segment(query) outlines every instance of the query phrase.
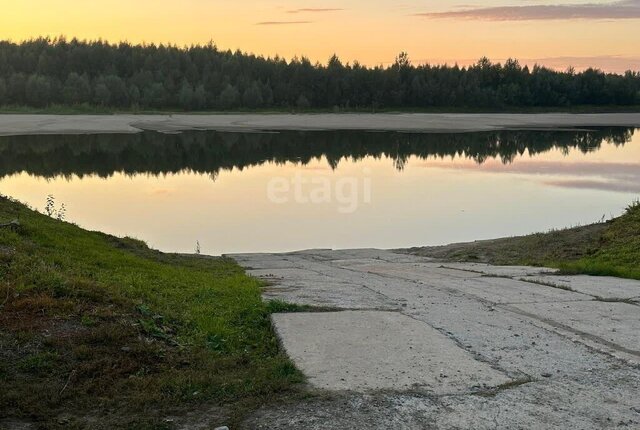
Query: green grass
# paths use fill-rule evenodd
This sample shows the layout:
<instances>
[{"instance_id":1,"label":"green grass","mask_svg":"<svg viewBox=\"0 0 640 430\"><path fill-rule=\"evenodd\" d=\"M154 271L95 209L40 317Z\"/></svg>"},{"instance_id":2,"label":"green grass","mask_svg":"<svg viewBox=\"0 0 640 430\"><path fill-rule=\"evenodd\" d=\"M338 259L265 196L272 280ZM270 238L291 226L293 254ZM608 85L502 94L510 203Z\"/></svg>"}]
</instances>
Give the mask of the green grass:
<instances>
[{"instance_id":1,"label":"green grass","mask_svg":"<svg viewBox=\"0 0 640 430\"><path fill-rule=\"evenodd\" d=\"M625 278L640 279L640 203L636 202L630 206L623 215L610 221L596 224L524 236L456 244L438 247L413 248L407 252L443 260L468 261L505 265L529 265L559 268L566 273L621 277Z\"/></svg>"},{"instance_id":2,"label":"green grass","mask_svg":"<svg viewBox=\"0 0 640 430\"><path fill-rule=\"evenodd\" d=\"M598 248L591 254L575 261L553 261L554 265L566 272L587 274L591 275L612 276L636 279L640 279L640 203L636 202L627 209L624 215L611 221L600 237Z\"/></svg>"},{"instance_id":3,"label":"green grass","mask_svg":"<svg viewBox=\"0 0 640 430\"><path fill-rule=\"evenodd\" d=\"M5 198L0 198L0 224L18 218L20 227L0 229L0 418L7 417L35 422L47 428L100 428L147 428L172 427L162 420L168 413L183 414L211 404L224 406L232 418L247 408L295 393L295 384L302 381L302 376L280 350L270 324L269 313L287 306L261 302L259 281L245 275L241 268L229 259L165 254L148 249L142 242L132 239L120 239L97 232L89 232L71 224L52 219Z\"/></svg>"}]
</instances>

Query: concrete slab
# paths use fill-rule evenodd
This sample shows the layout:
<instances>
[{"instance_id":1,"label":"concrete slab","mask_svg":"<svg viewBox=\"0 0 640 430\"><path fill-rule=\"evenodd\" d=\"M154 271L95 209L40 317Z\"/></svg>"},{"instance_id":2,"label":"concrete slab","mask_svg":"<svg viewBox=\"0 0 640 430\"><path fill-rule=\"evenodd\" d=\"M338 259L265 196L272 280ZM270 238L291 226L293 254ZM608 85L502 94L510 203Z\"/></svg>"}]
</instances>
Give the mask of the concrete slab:
<instances>
[{"instance_id":1,"label":"concrete slab","mask_svg":"<svg viewBox=\"0 0 640 430\"><path fill-rule=\"evenodd\" d=\"M363 286L327 280L322 282L294 281L279 282L279 284L267 287L263 291L263 299L268 300L279 300L289 303L319 307L347 309L366 309L397 310L400 305L384 296Z\"/></svg>"},{"instance_id":2,"label":"concrete slab","mask_svg":"<svg viewBox=\"0 0 640 430\"><path fill-rule=\"evenodd\" d=\"M552 274L557 272L557 269L540 267L518 266L494 266L482 263L469 263L448 262L444 263L441 263L442 267L451 268L461 270L465 270L493 276L516 277L522 277L546 274Z\"/></svg>"},{"instance_id":3,"label":"concrete slab","mask_svg":"<svg viewBox=\"0 0 640 430\"><path fill-rule=\"evenodd\" d=\"M530 303L553 302L578 301L587 301L592 300L592 296L542 285L536 285L533 289L529 283L506 278L482 277L468 280L463 284L465 288L462 290L480 298L495 303Z\"/></svg>"},{"instance_id":4,"label":"concrete slab","mask_svg":"<svg viewBox=\"0 0 640 430\"><path fill-rule=\"evenodd\" d=\"M593 300L591 296L538 284L533 287L530 283L509 278L497 277L463 269L443 268L440 264L432 263L379 263L375 264L348 265L349 269L358 271L417 282L425 285L446 288L468 294L474 295L482 299L496 303L516 303L550 301L560 301ZM517 268L511 273L521 273L521 269ZM495 270L502 270L502 267Z\"/></svg>"},{"instance_id":5,"label":"concrete slab","mask_svg":"<svg viewBox=\"0 0 640 430\"><path fill-rule=\"evenodd\" d=\"M637 283L610 278L568 277L544 273L546 269L522 267L498 267L476 264L446 264L413 256L398 258L388 250L312 250L285 254L242 255L242 264L258 268L249 272L270 279L272 284L264 292L265 298L274 297L298 303L368 311L274 315L274 324L288 353L315 386L330 390L330 396L262 411L249 421L246 428L322 429L327 428L468 428L566 428L568 423L575 427L587 429L640 427L640 352L640 305L614 301L634 298ZM533 279L555 280L554 287L529 281Z\"/></svg>"},{"instance_id":6,"label":"concrete slab","mask_svg":"<svg viewBox=\"0 0 640 430\"><path fill-rule=\"evenodd\" d=\"M259 410L245 422L246 429L291 430L358 429L363 430L377 430L383 428L414 430L419 429L452 429L497 430L530 429L534 430L567 429L595 430L608 429L634 429L640 427L640 406L637 397L628 393L640 392L640 375L624 369L610 371L587 371L578 378L548 378L481 395L464 395L433 396L415 392L403 393L352 393L312 399L290 404L283 404ZM602 387L601 392L593 387Z\"/></svg>"},{"instance_id":7,"label":"concrete slab","mask_svg":"<svg viewBox=\"0 0 640 430\"><path fill-rule=\"evenodd\" d=\"M640 281L610 277L597 277L584 275L570 276L546 275L544 276L528 276L521 279L528 281L560 286L566 288L596 297L608 299L636 299L640 302Z\"/></svg>"},{"instance_id":8,"label":"concrete slab","mask_svg":"<svg viewBox=\"0 0 640 430\"><path fill-rule=\"evenodd\" d=\"M640 363L640 306L623 303L614 303L591 301L589 302L546 303L536 303L513 305L513 307L521 310L533 316L537 319L561 330L570 330L579 338L590 343L597 343L608 349L612 349L635 357Z\"/></svg>"},{"instance_id":9,"label":"concrete slab","mask_svg":"<svg viewBox=\"0 0 640 430\"><path fill-rule=\"evenodd\" d=\"M376 389L408 390L421 388L437 394L460 393L483 387L494 387L511 381L505 374L480 361L475 360L468 352L458 346L450 339L428 325L399 313L374 311L346 311L342 312L273 315L276 330L288 354L309 378L310 383L319 388L334 390L349 390L358 391Z\"/></svg>"},{"instance_id":10,"label":"concrete slab","mask_svg":"<svg viewBox=\"0 0 640 430\"><path fill-rule=\"evenodd\" d=\"M325 261L356 260L366 259L381 262L406 263L427 261L431 259L423 257L415 256L408 254L398 254L384 250L369 248L361 249L346 249L334 250L330 249L310 250L305 250L289 253L288 255L308 257L313 259Z\"/></svg>"},{"instance_id":11,"label":"concrete slab","mask_svg":"<svg viewBox=\"0 0 640 430\"><path fill-rule=\"evenodd\" d=\"M462 347L480 359L506 372L514 378L520 380L529 378L540 379L547 377L554 377L578 375L596 369L605 370L616 364L615 360L603 354L594 354L593 350L583 343L559 334L541 325L533 324L530 319L499 306L491 307L470 299L460 299L452 303L438 304L424 304L405 311L407 315L424 322L445 333Z\"/></svg>"},{"instance_id":12,"label":"concrete slab","mask_svg":"<svg viewBox=\"0 0 640 430\"><path fill-rule=\"evenodd\" d=\"M348 266L349 268L363 272L388 276L417 281L427 281L432 278L442 278L440 277L469 279L483 277L482 273L473 272L466 270L443 268L441 263L387 263L379 262L368 262L364 264L353 264Z\"/></svg>"}]
</instances>

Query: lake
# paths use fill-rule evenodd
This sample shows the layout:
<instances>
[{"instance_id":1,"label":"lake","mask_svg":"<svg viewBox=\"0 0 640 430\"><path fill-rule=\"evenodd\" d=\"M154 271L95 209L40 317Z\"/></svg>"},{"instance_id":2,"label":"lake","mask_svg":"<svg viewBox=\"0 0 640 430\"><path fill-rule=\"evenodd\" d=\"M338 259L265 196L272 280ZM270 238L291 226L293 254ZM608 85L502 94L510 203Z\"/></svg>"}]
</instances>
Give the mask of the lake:
<instances>
[{"instance_id":1,"label":"lake","mask_svg":"<svg viewBox=\"0 0 640 430\"><path fill-rule=\"evenodd\" d=\"M145 240L150 246L164 251L195 252L198 242L202 253L271 252L315 248L391 248L441 244L522 234L589 223L617 215L640 194L640 138L630 128L598 128L589 130L515 131L445 134L339 131L252 133L194 131L175 134L157 133L86 135L18 136L0 138L0 191L43 212L48 194L54 196L56 207L64 202L67 220L88 229Z\"/></svg>"}]
</instances>

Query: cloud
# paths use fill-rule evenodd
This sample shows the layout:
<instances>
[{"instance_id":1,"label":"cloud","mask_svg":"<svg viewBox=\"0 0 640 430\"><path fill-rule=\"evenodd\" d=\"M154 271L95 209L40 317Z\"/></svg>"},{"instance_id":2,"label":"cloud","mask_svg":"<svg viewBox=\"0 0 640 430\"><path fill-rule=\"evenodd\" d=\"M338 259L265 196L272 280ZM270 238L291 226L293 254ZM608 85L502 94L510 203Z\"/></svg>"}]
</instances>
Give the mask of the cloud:
<instances>
[{"instance_id":1,"label":"cloud","mask_svg":"<svg viewBox=\"0 0 640 430\"><path fill-rule=\"evenodd\" d=\"M322 13L339 11L343 11L345 9L335 8L299 8L301 9L296 9L287 11L287 13L295 14L298 13Z\"/></svg>"},{"instance_id":2,"label":"cloud","mask_svg":"<svg viewBox=\"0 0 640 430\"><path fill-rule=\"evenodd\" d=\"M306 24L310 24L314 22L312 21L265 21L263 22L259 22L254 25L258 25L263 26L286 25L293 25Z\"/></svg>"},{"instance_id":3,"label":"cloud","mask_svg":"<svg viewBox=\"0 0 640 430\"><path fill-rule=\"evenodd\" d=\"M640 0L622 0L608 3L593 3L571 4L510 6L474 8L462 10L451 10L443 12L430 12L413 14L417 16L432 19L452 18L472 20L499 21L551 20L559 20L582 19L588 20L609 19L615 20L624 19L640 19Z\"/></svg>"},{"instance_id":4,"label":"cloud","mask_svg":"<svg viewBox=\"0 0 640 430\"><path fill-rule=\"evenodd\" d=\"M640 57L633 57L617 55L601 55L599 56L585 56L587 57L571 56L553 57L530 59L521 59L519 63L528 65L539 64L557 70L563 70L570 66L574 67L577 70L583 70L589 68L596 68L610 72L623 73L628 70L640 70Z\"/></svg>"}]
</instances>

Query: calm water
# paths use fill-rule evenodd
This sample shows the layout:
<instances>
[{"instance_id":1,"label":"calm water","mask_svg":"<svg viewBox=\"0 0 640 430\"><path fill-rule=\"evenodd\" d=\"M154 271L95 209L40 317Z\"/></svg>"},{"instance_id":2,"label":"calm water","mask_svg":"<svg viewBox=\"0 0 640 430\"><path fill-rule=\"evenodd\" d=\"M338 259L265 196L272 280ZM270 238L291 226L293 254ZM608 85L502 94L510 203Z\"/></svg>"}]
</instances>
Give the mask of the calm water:
<instances>
[{"instance_id":1,"label":"calm water","mask_svg":"<svg viewBox=\"0 0 640 430\"><path fill-rule=\"evenodd\" d=\"M171 135L145 133L136 135L30 136L0 138L0 192L43 210L48 193L67 206L67 219L89 229L141 238L157 249L192 253L199 241L203 253L285 251L308 248L399 247L440 244L520 234L585 223L620 214L624 207L640 195L640 137L631 129L607 129L584 131L519 131L455 134L422 134L343 132L227 133L193 132Z\"/></svg>"}]
</instances>

